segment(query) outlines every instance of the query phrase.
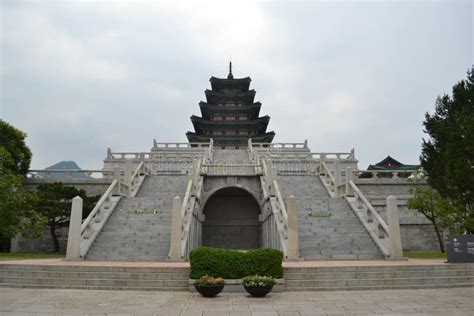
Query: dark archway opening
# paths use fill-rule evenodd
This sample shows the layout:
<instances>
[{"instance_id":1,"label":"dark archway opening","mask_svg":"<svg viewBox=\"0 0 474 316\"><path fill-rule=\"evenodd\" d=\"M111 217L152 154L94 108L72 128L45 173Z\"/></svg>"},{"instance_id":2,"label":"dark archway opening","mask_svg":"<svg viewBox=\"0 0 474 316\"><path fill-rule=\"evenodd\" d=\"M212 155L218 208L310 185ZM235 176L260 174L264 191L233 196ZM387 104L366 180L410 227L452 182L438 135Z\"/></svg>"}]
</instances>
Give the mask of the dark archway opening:
<instances>
[{"instance_id":1,"label":"dark archway opening","mask_svg":"<svg viewBox=\"0 0 474 316\"><path fill-rule=\"evenodd\" d=\"M205 221L203 222L202 243L205 246L235 249L253 249L261 247L261 226L259 220L260 208L258 203L252 195L243 189L231 187L219 190L212 195L205 204L204 209Z\"/></svg>"}]
</instances>

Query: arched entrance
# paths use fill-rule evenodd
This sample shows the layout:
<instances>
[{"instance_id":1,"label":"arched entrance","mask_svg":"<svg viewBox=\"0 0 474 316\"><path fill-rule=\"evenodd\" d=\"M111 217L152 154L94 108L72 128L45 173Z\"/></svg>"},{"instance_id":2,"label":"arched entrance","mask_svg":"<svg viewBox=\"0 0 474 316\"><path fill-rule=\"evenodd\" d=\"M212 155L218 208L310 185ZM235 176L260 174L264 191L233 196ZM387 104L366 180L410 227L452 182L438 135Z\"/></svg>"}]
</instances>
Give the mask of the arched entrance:
<instances>
[{"instance_id":1,"label":"arched entrance","mask_svg":"<svg viewBox=\"0 0 474 316\"><path fill-rule=\"evenodd\" d=\"M202 245L222 248L241 249L252 249L261 247L261 227L258 218L261 211L258 203L254 197L244 189L233 187L218 190L212 195L209 198L205 204L203 211L205 218L202 229Z\"/></svg>"}]
</instances>

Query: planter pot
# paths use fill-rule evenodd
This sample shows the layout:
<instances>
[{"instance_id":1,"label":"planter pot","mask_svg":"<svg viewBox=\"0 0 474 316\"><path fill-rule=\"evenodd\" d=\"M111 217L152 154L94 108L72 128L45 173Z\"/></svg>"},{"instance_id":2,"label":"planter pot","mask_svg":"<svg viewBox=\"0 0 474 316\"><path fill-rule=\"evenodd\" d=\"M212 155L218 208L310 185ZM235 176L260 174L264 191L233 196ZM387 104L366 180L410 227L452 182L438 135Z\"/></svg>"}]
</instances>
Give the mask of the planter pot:
<instances>
[{"instance_id":1,"label":"planter pot","mask_svg":"<svg viewBox=\"0 0 474 316\"><path fill-rule=\"evenodd\" d=\"M250 287L244 286L245 289L251 296L256 297L263 297L265 296L272 290L273 286L274 285L269 285L271 286L259 287Z\"/></svg>"},{"instance_id":2,"label":"planter pot","mask_svg":"<svg viewBox=\"0 0 474 316\"><path fill-rule=\"evenodd\" d=\"M198 292L205 297L214 297L222 291L224 287L224 285L194 285L195 288L197 292Z\"/></svg>"}]
</instances>

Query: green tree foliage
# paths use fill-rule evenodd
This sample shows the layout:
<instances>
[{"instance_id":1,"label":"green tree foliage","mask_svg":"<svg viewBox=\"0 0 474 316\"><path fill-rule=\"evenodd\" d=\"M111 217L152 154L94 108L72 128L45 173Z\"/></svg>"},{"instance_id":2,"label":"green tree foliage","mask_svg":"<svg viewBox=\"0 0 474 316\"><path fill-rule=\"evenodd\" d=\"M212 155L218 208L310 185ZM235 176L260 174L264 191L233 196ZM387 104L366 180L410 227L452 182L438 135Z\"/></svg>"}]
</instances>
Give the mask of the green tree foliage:
<instances>
[{"instance_id":1,"label":"green tree foliage","mask_svg":"<svg viewBox=\"0 0 474 316\"><path fill-rule=\"evenodd\" d=\"M407 205L409 209L413 209L422 213L426 218L432 222L437 236L441 252L445 252L442 234L441 231L446 228L454 227L454 224L459 221L458 216L459 212L457 210L448 199L443 199L437 191L431 188L417 188L411 191L415 195L408 199Z\"/></svg>"},{"instance_id":2,"label":"green tree foliage","mask_svg":"<svg viewBox=\"0 0 474 316\"><path fill-rule=\"evenodd\" d=\"M474 113L474 66L468 73L467 79L459 82L452 88L452 96L446 95L438 97L434 114L426 113L424 124L425 131L429 136L428 140L423 139L421 164L428 176L428 183L444 198L449 198L457 209L459 213L457 226L463 231L474 232Z\"/></svg>"},{"instance_id":3,"label":"green tree foliage","mask_svg":"<svg viewBox=\"0 0 474 316\"><path fill-rule=\"evenodd\" d=\"M0 119L0 147L4 148L10 155L10 159L4 162L3 168L6 168L12 171L13 174L18 175L24 175L28 172L32 156L31 152L25 143L26 134L12 126L6 122Z\"/></svg>"},{"instance_id":4,"label":"green tree foliage","mask_svg":"<svg viewBox=\"0 0 474 316\"><path fill-rule=\"evenodd\" d=\"M74 186L67 186L60 182L56 182L54 183L49 183L41 184L36 187L36 198L33 205L35 212L42 215L47 219L47 223L53 242L55 252L59 252L60 249L57 232L60 228L67 227L69 222L72 200L74 197L79 196L83 199L83 217L85 218L93 208L99 197L100 196L88 196L84 190L75 188Z\"/></svg>"},{"instance_id":5,"label":"green tree foliage","mask_svg":"<svg viewBox=\"0 0 474 316\"><path fill-rule=\"evenodd\" d=\"M23 176L15 174L10 167L14 164L11 156L5 148L0 146L0 239L7 240L13 237L20 232L25 236L30 237L37 237L41 235L45 222L45 218L31 210L32 203L35 198L34 194L23 189Z\"/></svg>"}]
</instances>

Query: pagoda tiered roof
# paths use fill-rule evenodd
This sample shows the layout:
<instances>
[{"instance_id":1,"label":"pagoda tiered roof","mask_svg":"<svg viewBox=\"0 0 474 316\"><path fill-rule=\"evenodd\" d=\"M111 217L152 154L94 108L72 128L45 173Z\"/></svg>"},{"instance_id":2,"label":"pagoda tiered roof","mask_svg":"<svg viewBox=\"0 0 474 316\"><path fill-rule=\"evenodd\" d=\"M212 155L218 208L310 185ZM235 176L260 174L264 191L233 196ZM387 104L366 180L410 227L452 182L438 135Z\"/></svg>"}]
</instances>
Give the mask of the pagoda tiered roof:
<instances>
[{"instance_id":1,"label":"pagoda tiered roof","mask_svg":"<svg viewBox=\"0 0 474 316\"><path fill-rule=\"evenodd\" d=\"M251 137L246 137L244 140L241 135L228 135L216 137L216 136L209 137L209 136L196 133L192 132L187 132L186 135L190 143L195 142L209 142L210 138L212 138L216 144L228 143L228 144L245 146L247 143L247 139L251 138L253 143L271 143L276 133L272 131L261 135L254 135Z\"/></svg>"},{"instance_id":2,"label":"pagoda tiered roof","mask_svg":"<svg viewBox=\"0 0 474 316\"><path fill-rule=\"evenodd\" d=\"M258 132L265 132L270 118L269 116L260 117L256 119L252 120L228 120L216 121L210 120L192 115L191 120L196 131L197 132L203 132L219 130L235 129L236 130L256 130L258 134Z\"/></svg>"},{"instance_id":3,"label":"pagoda tiered roof","mask_svg":"<svg viewBox=\"0 0 474 316\"><path fill-rule=\"evenodd\" d=\"M249 77L235 79L221 78L217 78L213 76L210 78L211 86L213 91L222 91L231 90L244 91L248 91L250 86L251 78Z\"/></svg>"},{"instance_id":4,"label":"pagoda tiered roof","mask_svg":"<svg viewBox=\"0 0 474 316\"><path fill-rule=\"evenodd\" d=\"M207 89L205 92L207 103L216 105L221 104L235 103L237 100L240 104L249 105L254 103L254 98L256 93L255 90L250 90L241 92L233 93L227 93L219 92Z\"/></svg>"},{"instance_id":5,"label":"pagoda tiered roof","mask_svg":"<svg viewBox=\"0 0 474 316\"><path fill-rule=\"evenodd\" d=\"M249 86L251 81L250 77L240 78L234 78L232 72L232 66L230 63L229 72L227 79L212 77L210 79L212 90L205 90L206 102L199 102L202 117L192 115L191 119L195 132L188 132L186 135L190 142L208 142L212 138L217 146L229 146L233 147L246 146L248 139L252 139L252 141L262 143L270 143L275 135L275 132L266 132L270 117L266 116L259 117L261 102L253 102L256 94L255 90L249 90Z\"/></svg>"},{"instance_id":6,"label":"pagoda tiered roof","mask_svg":"<svg viewBox=\"0 0 474 316\"><path fill-rule=\"evenodd\" d=\"M201 112L202 117L208 118L215 115L233 115L246 114L252 119L258 117L260 111L261 105L260 101L252 104L253 105L235 106L218 106L201 101L199 104Z\"/></svg>"}]
</instances>

